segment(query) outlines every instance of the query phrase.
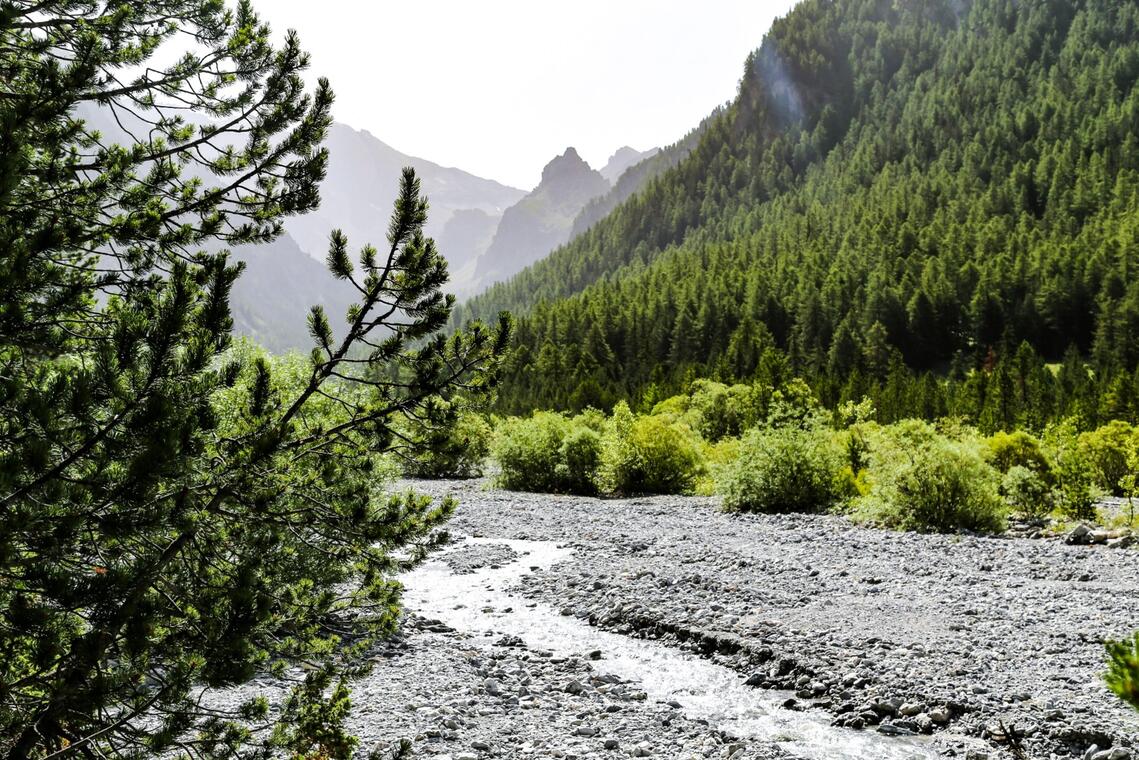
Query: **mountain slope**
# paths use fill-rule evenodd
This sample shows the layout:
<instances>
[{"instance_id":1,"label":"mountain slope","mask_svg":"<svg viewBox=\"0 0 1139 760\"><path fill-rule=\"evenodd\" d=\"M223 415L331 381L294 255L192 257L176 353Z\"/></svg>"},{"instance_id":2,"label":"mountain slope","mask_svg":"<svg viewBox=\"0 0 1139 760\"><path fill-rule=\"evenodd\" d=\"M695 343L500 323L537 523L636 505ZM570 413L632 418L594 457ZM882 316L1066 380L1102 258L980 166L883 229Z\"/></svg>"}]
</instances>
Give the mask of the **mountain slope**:
<instances>
[{"instance_id":1,"label":"mountain slope","mask_svg":"<svg viewBox=\"0 0 1139 760\"><path fill-rule=\"evenodd\" d=\"M235 283L231 295L231 310L236 334L251 338L272 352L279 353L293 350L306 351L315 345L308 331L307 318L312 305L322 305L335 332L342 327L347 308L360 297L348 282L334 278L323 263L316 260L302 250L286 232L271 243L255 246L243 246L234 251L235 258L245 263L245 270Z\"/></svg>"},{"instance_id":2,"label":"mountain slope","mask_svg":"<svg viewBox=\"0 0 1139 760\"><path fill-rule=\"evenodd\" d=\"M638 151L628 146L624 146L618 149L599 172L611 185L615 185L620 177L631 167L651 157L657 153L657 148L646 151Z\"/></svg>"},{"instance_id":3,"label":"mountain slope","mask_svg":"<svg viewBox=\"0 0 1139 760\"><path fill-rule=\"evenodd\" d=\"M688 157L648 184L590 230L512 280L471 301L457 319L511 308L520 314L515 366L503 386L503 407L576 406L667 390L698 374L749 379L759 370L765 350L775 349L832 400L857 396L859 375L883 382L895 356L913 371L965 369L1010 356L1021 342L1051 361L1071 346L1093 359L1099 377L1121 383L1119 393L1136 394L1130 377L1139 359L1139 135L1139 10L1134 2L1049 0L1031 3L943 0L915 5L873 0L806 1L777 23L748 61L736 101L713 117Z\"/></svg>"},{"instance_id":4,"label":"mountain slope","mask_svg":"<svg viewBox=\"0 0 1139 760\"><path fill-rule=\"evenodd\" d=\"M700 126L693 130L680 141L662 150L654 150L644 154L642 158L626 167L613 182L613 187L609 192L588 202L575 219L569 239L575 238L586 231L643 188L652 180L669 170L689 155L709 121L707 118Z\"/></svg>"},{"instance_id":5,"label":"mountain slope","mask_svg":"<svg viewBox=\"0 0 1139 760\"><path fill-rule=\"evenodd\" d=\"M536 189L505 212L489 247L478 260L474 273L480 283L491 283L509 276L540 259L552 250L568 240L574 220L586 203L610 190L609 182L598 172L591 169L572 147L554 159L543 169L541 181Z\"/></svg>"},{"instance_id":6,"label":"mountain slope","mask_svg":"<svg viewBox=\"0 0 1139 760\"><path fill-rule=\"evenodd\" d=\"M378 245L384 241L401 170L407 165L415 168L431 206L426 233L433 238L448 240L448 247L439 248L455 269L485 250L485 230L476 224L468 238L464 221L444 235L452 216L460 212L478 211L496 220L506 208L516 203L525 195L523 191L399 152L368 133L335 122L331 127L325 143L330 155L327 176L321 186L321 206L316 212L287 220L286 228L304 251L323 261L330 230L341 228L355 247L370 243Z\"/></svg>"}]
</instances>

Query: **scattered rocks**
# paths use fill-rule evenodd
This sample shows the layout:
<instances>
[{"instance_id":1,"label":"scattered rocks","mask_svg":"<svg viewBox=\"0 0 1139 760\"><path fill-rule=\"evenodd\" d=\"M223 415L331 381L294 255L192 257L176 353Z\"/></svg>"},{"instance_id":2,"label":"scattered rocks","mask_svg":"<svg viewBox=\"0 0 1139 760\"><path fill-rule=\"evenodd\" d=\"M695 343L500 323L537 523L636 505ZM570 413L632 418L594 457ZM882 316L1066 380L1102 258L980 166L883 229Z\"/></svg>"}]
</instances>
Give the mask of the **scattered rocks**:
<instances>
[{"instance_id":1,"label":"scattered rocks","mask_svg":"<svg viewBox=\"0 0 1139 760\"><path fill-rule=\"evenodd\" d=\"M807 515L725 515L714 499L669 497L628 500L518 494L483 490L479 483L414 483L414 487L438 494L457 493L461 505L452 523L452 532L569 542L575 555L557 569L523 577L520 589L524 597L618 634L653 638L736 669L751 687L789 691L797 708L829 710L838 725L950 737L981 737L986 725L1000 722L1023 733L1027 757L1080 757L1092 741L1076 745L1080 736L1106 735L1096 752L1139 745L1139 720L1099 685L1105 638L1126 636L1139 627L1139 556L1130 551L1106 551L1106 546L1126 546L1132 539L1082 526L1057 539L922 535L859 528L842 517ZM600 751L602 737L619 739L622 754L633 754L643 739L661 756L682 757L647 735L635 741L596 723L602 734L578 738ZM569 699L604 699L578 674L558 681L554 691ZM956 746L955 757L991 752L997 758L1006 750ZM1024 524L1020 535L1047 537L1049 526ZM584 687L579 695L562 690L574 679Z\"/></svg>"}]
</instances>

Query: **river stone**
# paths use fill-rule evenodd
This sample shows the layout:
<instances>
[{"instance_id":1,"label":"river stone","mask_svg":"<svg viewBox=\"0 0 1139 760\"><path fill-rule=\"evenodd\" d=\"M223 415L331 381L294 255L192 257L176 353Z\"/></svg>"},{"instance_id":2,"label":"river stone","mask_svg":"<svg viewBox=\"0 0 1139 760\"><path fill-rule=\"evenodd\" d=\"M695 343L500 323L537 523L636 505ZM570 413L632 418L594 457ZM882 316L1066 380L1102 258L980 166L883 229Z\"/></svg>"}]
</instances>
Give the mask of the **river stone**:
<instances>
[{"instance_id":1,"label":"river stone","mask_svg":"<svg viewBox=\"0 0 1139 760\"><path fill-rule=\"evenodd\" d=\"M1082 523L1068 533L1064 541L1071 545L1082 545L1090 543L1092 530L1088 525Z\"/></svg>"}]
</instances>

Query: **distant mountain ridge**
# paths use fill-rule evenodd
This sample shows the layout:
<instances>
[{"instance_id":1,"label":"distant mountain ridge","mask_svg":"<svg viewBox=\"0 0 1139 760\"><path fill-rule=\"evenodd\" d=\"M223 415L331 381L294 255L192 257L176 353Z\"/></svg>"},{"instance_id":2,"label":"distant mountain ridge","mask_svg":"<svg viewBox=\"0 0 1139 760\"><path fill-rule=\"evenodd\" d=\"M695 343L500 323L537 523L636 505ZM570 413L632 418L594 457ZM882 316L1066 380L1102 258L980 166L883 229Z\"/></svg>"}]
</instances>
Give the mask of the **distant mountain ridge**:
<instances>
[{"instance_id":1,"label":"distant mountain ridge","mask_svg":"<svg viewBox=\"0 0 1139 760\"><path fill-rule=\"evenodd\" d=\"M695 129L678 142L663 149L653 149L639 154L639 158L628 162L631 154L621 152L633 149L624 148L612 157L603 174L616 164L623 167L612 181L613 187L605 194L593 199L584 206L575 219L568 239L572 240L586 231L639 191L649 182L678 164L687 157L697 143L706 124L713 117L709 116Z\"/></svg>"},{"instance_id":2,"label":"distant mountain ridge","mask_svg":"<svg viewBox=\"0 0 1139 760\"><path fill-rule=\"evenodd\" d=\"M658 153L659 149L655 148L645 151L638 151L628 146L623 146L617 150L607 163L599 172L611 185L615 185L623 174L631 167L649 158Z\"/></svg>"},{"instance_id":3,"label":"distant mountain ridge","mask_svg":"<svg viewBox=\"0 0 1139 760\"><path fill-rule=\"evenodd\" d=\"M304 251L322 261L331 229L341 229L355 248L369 242L378 246L384 241L401 171L406 165L414 168L431 205L426 232L430 237L448 241L448 246L440 249L455 270L470 258L477 257L486 247L485 223L470 228L470 237L465 233L472 216L448 232L446 228L458 212L479 211L494 220L524 196L524 191L398 151L367 132L334 122L324 143L330 155L327 175L321 186L321 203L318 211L286 220L286 229Z\"/></svg>"},{"instance_id":4,"label":"distant mountain ridge","mask_svg":"<svg viewBox=\"0 0 1139 760\"><path fill-rule=\"evenodd\" d=\"M414 168L431 206L425 233L435 239L453 274L449 290L463 292L465 283L459 273L488 247L503 211L524 196L524 191L400 152L365 131L334 122L324 143L329 152L328 172L321 186L321 202L317 211L285 220L285 234L268 245L238 249L234 254L247 265L230 298L237 333L254 339L272 351L307 350L312 345L307 326L308 311L315 303L324 307L334 328L340 324L346 310L358 295L349 285L332 277L323 263L331 231L338 228L346 234L353 253L367 243L383 250L400 175L406 165Z\"/></svg>"},{"instance_id":5,"label":"distant mountain ridge","mask_svg":"<svg viewBox=\"0 0 1139 760\"><path fill-rule=\"evenodd\" d=\"M607 192L611 184L601 173L591 168L571 146L561 155L549 162L543 170L541 182L532 192L505 212L491 244L478 260L475 269L475 277L479 284L489 284L510 276L539 260L558 246L568 241L576 216L589 201Z\"/></svg>"}]
</instances>

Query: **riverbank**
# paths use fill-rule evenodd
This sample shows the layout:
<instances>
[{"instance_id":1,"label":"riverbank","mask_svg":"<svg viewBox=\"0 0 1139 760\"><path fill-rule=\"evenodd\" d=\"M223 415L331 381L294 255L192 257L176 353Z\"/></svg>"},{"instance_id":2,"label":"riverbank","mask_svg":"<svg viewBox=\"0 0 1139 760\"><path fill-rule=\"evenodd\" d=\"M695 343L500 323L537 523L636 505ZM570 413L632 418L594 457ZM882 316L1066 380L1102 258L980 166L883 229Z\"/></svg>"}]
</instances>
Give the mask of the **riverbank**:
<instances>
[{"instance_id":1,"label":"riverbank","mask_svg":"<svg viewBox=\"0 0 1139 760\"><path fill-rule=\"evenodd\" d=\"M668 497L614 501L488 491L478 482L422 483L414 487L434 494L455 493L462 503L451 525L454 534L560 542L573 552L550 572L532 572L517 579L521 606L534 603L624 635L654 638L706 654L761 688L797 691L792 707L818 706L839 722L897 734L935 730L945 754L977 752L970 739L985 740L993 757L1012 756L1014 744L1028 757L1084 757L1091 746L1120 748L1139 743L1139 722L1101 683L1104 638L1124 636L1139 627L1139 553L1065 544L1059 541L904 534L861 528L835 516L726 516L711 499ZM626 750L646 741L656 757L711 757L712 745L673 744L674 731L662 724L652 704L628 717L645 738L621 742ZM575 704L537 720L544 727L568 720L565 745L531 750L538 756L590 756L588 748L576 748ZM525 650L501 647L505 659L527 656L539 678L550 668L578 668L572 660L552 664ZM684 725L683 711L672 710L671 725ZM459 755L443 740L436 754ZM357 690L356 704L366 711L367 695ZM514 736L521 742L529 733L520 723ZM712 730L698 723L692 736ZM480 755L473 745L458 748Z\"/></svg>"}]
</instances>

